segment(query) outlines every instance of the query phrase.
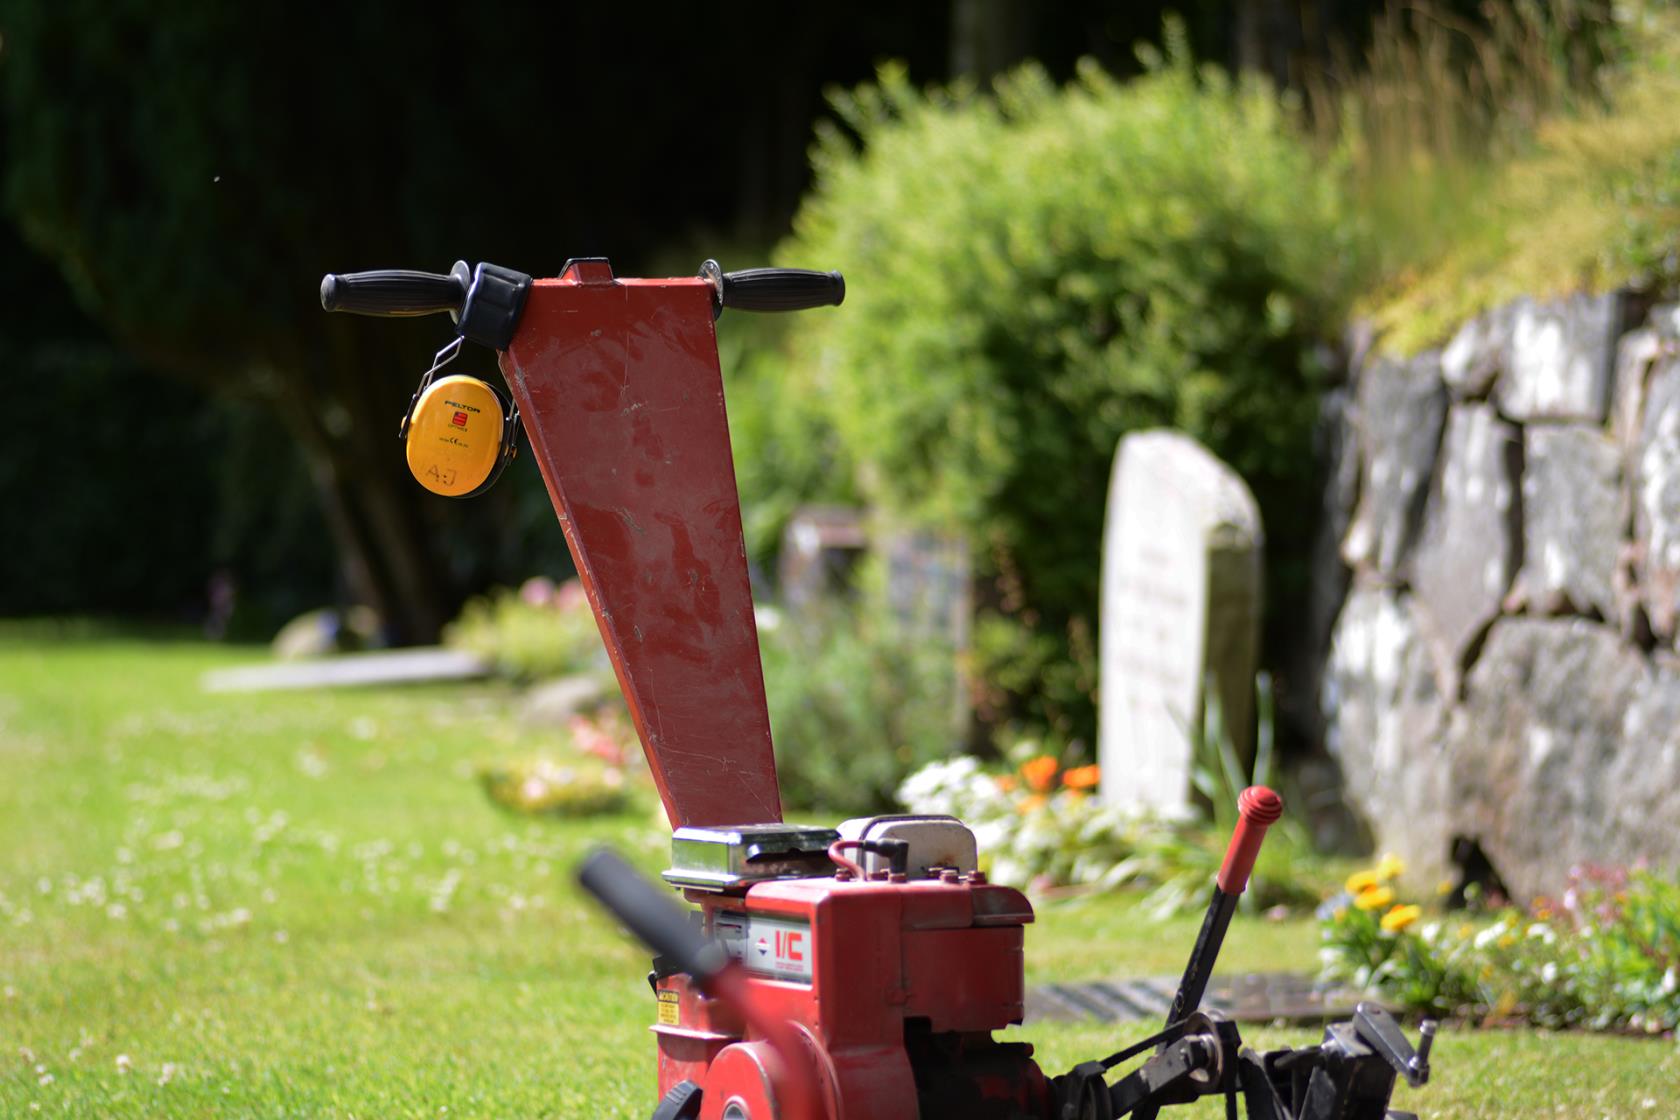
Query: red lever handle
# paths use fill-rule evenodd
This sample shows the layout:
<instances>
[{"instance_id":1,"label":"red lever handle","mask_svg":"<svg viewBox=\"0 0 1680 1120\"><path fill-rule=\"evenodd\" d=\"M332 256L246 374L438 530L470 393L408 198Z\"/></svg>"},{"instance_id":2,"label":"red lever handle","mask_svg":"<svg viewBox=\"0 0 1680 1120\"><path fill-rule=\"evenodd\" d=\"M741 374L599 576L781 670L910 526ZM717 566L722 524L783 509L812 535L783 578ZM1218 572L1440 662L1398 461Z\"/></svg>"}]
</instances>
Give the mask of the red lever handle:
<instances>
[{"instance_id":1,"label":"red lever handle","mask_svg":"<svg viewBox=\"0 0 1680 1120\"><path fill-rule=\"evenodd\" d=\"M1280 818L1284 808L1282 798L1265 786L1253 786L1243 791L1238 800L1239 819L1217 878L1218 888L1229 895L1238 895L1244 891L1268 828Z\"/></svg>"}]
</instances>

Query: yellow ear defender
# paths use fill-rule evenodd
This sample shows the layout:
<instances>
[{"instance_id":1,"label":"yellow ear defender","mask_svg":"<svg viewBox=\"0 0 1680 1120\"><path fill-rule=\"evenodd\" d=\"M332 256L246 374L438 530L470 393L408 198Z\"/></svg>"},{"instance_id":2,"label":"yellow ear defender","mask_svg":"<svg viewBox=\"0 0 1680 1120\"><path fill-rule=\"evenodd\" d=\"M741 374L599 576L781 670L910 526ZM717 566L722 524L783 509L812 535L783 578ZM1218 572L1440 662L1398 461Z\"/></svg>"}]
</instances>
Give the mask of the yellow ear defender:
<instances>
[{"instance_id":1,"label":"yellow ear defender","mask_svg":"<svg viewBox=\"0 0 1680 1120\"><path fill-rule=\"evenodd\" d=\"M406 462L415 479L427 490L449 497L473 497L489 489L516 454L519 425L519 413L503 390L475 376L456 374L434 379L436 372L459 354L460 339L440 351L432 367L423 376L400 427L399 436L406 444Z\"/></svg>"}]
</instances>

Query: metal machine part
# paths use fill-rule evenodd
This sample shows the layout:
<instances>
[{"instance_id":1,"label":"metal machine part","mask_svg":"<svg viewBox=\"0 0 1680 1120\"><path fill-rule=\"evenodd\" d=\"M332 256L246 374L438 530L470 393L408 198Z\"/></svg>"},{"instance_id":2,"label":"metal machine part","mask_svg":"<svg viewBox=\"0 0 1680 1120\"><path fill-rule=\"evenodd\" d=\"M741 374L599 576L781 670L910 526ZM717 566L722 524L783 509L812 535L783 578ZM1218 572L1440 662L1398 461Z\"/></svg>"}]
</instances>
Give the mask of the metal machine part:
<instances>
[{"instance_id":1,"label":"metal machine part","mask_svg":"<svg viewBox=\"0 0 1680 1120\"><path fill-rule=\"evenodd\" d=\"M743 892L751 884L779 879L832 875L835 868L828 855L828 848L840 835L833 829L772 823L719 828L683 827L673 833L671 867L662 874L667 883L692 890L716 892Z\"/></svg>"},{"instance_id":2,"label":"metal machine part","mask_svg":"<svg viewBox=\"0 0 1680 1120\"><path fill-rule=\"evenodd\" d=\"M1365 1008L1315 1046L1258 1055L1242 1047L1235 1027L1197 1005L1264 832L1282 806L1270 791L1249 791L1168 1028L1137 1045L1050 1082L1024 1044L999 1042L992 1033L1023 1019L1023 941L1034 910L1020 891L989 883L976 867L973 835L959 822L941 818L868 818L846 824L855 835L783 825L713 322L719 309L788 310L838 304L845 292L837 274L773 270L656 280L617 279L604 259L576 259L551 280L484 265L447 274L376 273L326 278L323 307L385 316L450 312L461 337L495 347L674 830L672 881L699 910L687 910L608 852L586 859L579 881L655 951L653 1016L659 1066L658 1120L1086 1120L1152 1116L1163 1106L1223 1093L1232 1117L1241 1097L1252 1120L1398 1120L1386 1107L1397 1076L1419 1085L1428 1078L1428 1036L1416 1052L1381 1009ZM1157 1051L1109 1087L1107 1073L1153 1048Z\"/></svg>"},{"instance_id":3,"label":"metal machine part","mask_svg":"<svg viewBox=\"0 0 1680 1120\"><path fill-rule=\"evenodd\" d=\"M327 276L320 285L325 309L393 317L449 312L460 336L494 348L596 618L671 825L715 826L779 820L781 815L713 320L720 309L795 310L837 304L845 289L835 274L775 269L654 280L617 278L604 258L569 260L559 277L538 279L493 265L457 265L448 275L390 271Z\"/></svg>"},{"instance_id":4,"label":"metal machine part","mask_svg":"<svg viewBox=\"0 0 1680 1120\"><path fill-rule=\"evenodd\" d=\"M842 839L867 842L902 841L908 845L905 872L910 880L938 877L942 871L954 871L961 876L971 874L978 869L977 843L973 832L954 817L946 815L885 815L850 819L840 824L838 832ZM867 876L890 873L890 857L884 853L864 849L858 861Z\"/></svg>"},{"instance_id":5,"label":"metal machine part","mask_svg":"<svg viewBox=\"0 0 1680 1120\"><path fill-rule=\"evenodd\" d=\"M1415 1051L1391 1015L1376 1005L1360 1004L1351 1020L1328 1027L1321 1045L1258 1053L1244 1046L1236 1024L1198 1005L1237 897L1243 892L1264 834L1283 808L1275 793L1256 786L1241 797L1236 830L1174 1006L1189 1009L1162 1030L1100 1061L1086 1062L1053 1081L1045 1078L1025 1044L998 1042L991 1032L1020 1019L1023 994L1019 947L1032 909L1018 893L952 870L935 876L833 874L758 882L737 893L694 893L703 915L699 931L679 917L664 920L707 947L704 951L666 931L646 938L676 963L655 976L662 1099L656 1115L718 1120L732 1107L764 1120L803 1120L808 1114L778 1097L797 1065L808 1079L802 1091L823 1120L1135 1120L1208 1096L1224 1096L1229 1118L1243 1110L1251 1120L1416 1120L1388 1107L1398 1077L1417 1087L1427 1082L1434 1023L1425 1022ZM855 849L905 859L916 844L917 828L877 841L860 839L885 823L950 827L950 821L848 821ZM658 908L631 892L629 905L605 898L632 928ZM783 1041L771 1046L761 1024L767 1015L783 1017ZM1110 1072L1146 1054L1147 1059L1109 1085ZM718 976L740 976L733 989L718 989Z\"/></svg>"},{"instance_id":6,"label":"metal machine part","mask_svg":"<svg viewBox=\"0 0 1680 1120\"><path fill-rule=\"evenodd\" d=\"M1415 1052L1383 1009L1361 1004L1352 1020L1328 1026L1321 1046L1275 1050L1262 1055L1244 1046L1236 1026L1213 1011L1201 1012L1101 1062L1086 1062L1055 1081L1054 1120L1112 1120L1156 1114L1163 1106L1188 1103L1206 1095L1226 1096L1228 1116L1235 1116L1239 1098L1250 1120L1417 1120L1413 1114L1388 1109L1397 1074L1405 1076L1414 1087L1428 1082L1427 1052L1435 1024L1425 1020L1422 1046ZM1104 1081L1109 1069L1159 1044L1156 1054L1111 1087ZM1386 1041L1382 1049L1372 1049L1362 1041L1371 1031L1380 1031Z\"/></svg>"},{"instance_id":7,"label":"metal machine part","mask_svg":"<svg viewBox=\"0 0 1680 1120\"><path fill-rule=\"evenodd\" d=\"M1018 891L956 875L918 880L857 878L830 875L757 882L741 893L692 892L711 943L742 970L745 994L783 1017L808 1043L820 1083L814 1095L828 1103L827 1120L1004 1120L1045 1116L1049 1085L1024 1047L996 1042L991 1033L1021 1021L1024 1011L1023 943L1032 908ZM789 1120L780 1108L764 1114L750 1104L759 1092L759 1063L737 1049L762 1037L737 1009L705 996L692 975L673 969L654 978L660 1092L692 1080L719 1103L739 1093L756 1120Z\"/></svg>"}]
</instances>

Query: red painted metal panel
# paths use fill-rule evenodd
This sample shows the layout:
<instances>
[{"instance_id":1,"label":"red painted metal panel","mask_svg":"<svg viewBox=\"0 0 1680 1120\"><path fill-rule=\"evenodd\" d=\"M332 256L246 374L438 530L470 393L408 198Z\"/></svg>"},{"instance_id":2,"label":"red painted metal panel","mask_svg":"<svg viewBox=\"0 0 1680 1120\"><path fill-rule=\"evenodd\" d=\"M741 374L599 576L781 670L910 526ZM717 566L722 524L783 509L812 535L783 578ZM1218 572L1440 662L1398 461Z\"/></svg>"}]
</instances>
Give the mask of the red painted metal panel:
<instances>
[{"instance_id":1,"label":"red painted metal panel","mask_svg":"<svg viewBox=\"0 0 1680 1120\"><path fill-rule=\"evenodd\" d=\"M904 973L908 989L904 1015L928 1018L932 1031L992 1031L1004 1024L1020 1023L1024 1016L1024 990L1023 927L957 929L903 932Z\"/></svg>"},{"instance_id":2,"label":"red painted metal panel","mask_svg":"<svg viewBox=\"0 0 1680 1120\"><path fill-rule=\"evenodd\" d=\"M987 1100L1022 1101L1012 1114L1042 1115L1047 1095L1042 1074L1026 1054L993 1050L988 1033L1020 1021L1023 1001L1023 924L1032 920L1031 907L1018 892L998 885L928 881L905 883L810 878L760 883L741 896L700 895L695 899L706 910L808 922L814 934L812 979L808 984L749 973L748 989L763 1013L798 1023L821 1049L835 1099L834 1120L914 1120L919 1089L907 1044L907 1020L920 1019L965 1055L960 1061L941 1063L942 1077L973 1080ZM710 1095L723 1081L696 1035L733 1036L742 1026L710 1000L692 998L684 980L672 976L659 985L680 992L681 1035L667 1027L661 1031L660 1093L686 1078L698 1081Z\"/></svg>"},{"instance_id":3,"label":"red painted metal panel","mask_svg":"<svg viewBox=\"0 0 1680 1120\"><path fill-rule=\"evenodd\" d=\"M672 826L774 822L781 814L713 323L710 285L699 279L614 281L604 262L581 262L559 279L534 282L518 330L501 363L596 617Z\"/></svg>"}]
</instances>

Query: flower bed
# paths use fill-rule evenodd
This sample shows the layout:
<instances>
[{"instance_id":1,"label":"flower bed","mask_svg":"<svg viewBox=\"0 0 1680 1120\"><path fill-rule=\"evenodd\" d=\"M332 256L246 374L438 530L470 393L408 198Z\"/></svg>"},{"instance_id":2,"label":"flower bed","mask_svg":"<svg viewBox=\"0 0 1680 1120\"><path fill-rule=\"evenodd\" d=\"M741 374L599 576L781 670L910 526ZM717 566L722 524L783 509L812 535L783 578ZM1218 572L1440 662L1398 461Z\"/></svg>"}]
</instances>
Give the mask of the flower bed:
<instances>
[{"instance_id":1,"label":"flower bed","mask_svg":"<svg viewBox=\"0 0 1680 1120\"><path fill-rule=\"evenodd\" d=\"M1327 979L1353 982L1406 1009L1491 1023L1526 1022L1540 1026L1663 1033L1680 1027L1680 879L1643 869L1577 868L1560 897L1537 900L1529 909L1509 908L1475 918L1445 915L1424 922L1422 905L1400 900L1393 883L1402 870L1398 861L1387 858L1375 868L1349 877L1345 892L1321 907L1323 971Z\"/></svg>"},{"instance_id":2,"label":"flower bed","mask_svg":"<svg viewBox=\"0 0 1680 1120\"><path fill-rule=\"evenodd\" d=\"M1229 834L1198 820L1164 821L1105 803L1094 794L1101 776L1098 765L1063 767L1055 756L1038 753L1030 742L1014 751L1021 760L1013 770L995 773L971 755L934 763L917 771L900 786L897 797L912 812L959 816L975 833L991 879L1040 893L1064 890L1148 889L1147 907L1162 915L1204 907ZM1314 887L1318 863L1287 830L1279 830L1268 842L1244 900L1259 907L1310 905L1323 895Z\"/></svg>"}]
</instances>

